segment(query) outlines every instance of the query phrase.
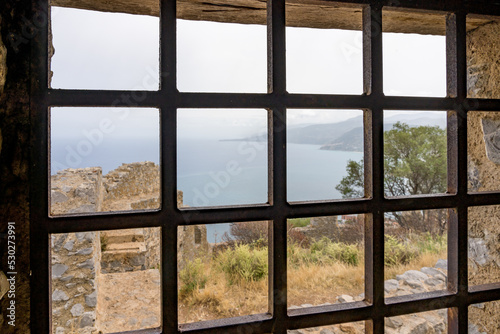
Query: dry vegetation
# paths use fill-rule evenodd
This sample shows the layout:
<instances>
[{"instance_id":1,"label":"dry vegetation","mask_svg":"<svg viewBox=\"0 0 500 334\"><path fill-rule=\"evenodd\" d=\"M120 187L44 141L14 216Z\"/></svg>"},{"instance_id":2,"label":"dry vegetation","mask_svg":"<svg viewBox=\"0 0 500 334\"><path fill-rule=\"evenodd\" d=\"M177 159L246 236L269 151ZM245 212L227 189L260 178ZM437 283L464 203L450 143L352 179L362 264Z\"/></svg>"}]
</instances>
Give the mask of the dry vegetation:
<instances>
[{"instance_id":1,"label":"dry vegetation","mask_svg":"<svg viewBox=\"0 0 500 334\"><path fill-rule=\"evenodd\" d=\"M179 323L185 323L268 312L267 299L268 290L267 273L267 248L258 243L258 247L251 244L236 244L231 248L215 253L211 261L194 261L181 272L179 276L181 289L179 295ZM335 303L337 296L345 294L355 297L364 292L364 267L362 247L335 243L324 239L312 243L307 247L302 247L292 244L288 251L288 305ZM385 262L392 262L386 266L385 277L389 279L408 270L434 266L438 259L446 258L446 238L423 235L406 242L395 242L389 247L386 239L386 252L392 257ZM261 266L264 259L266 263L265 271Z\"/></svg>"}]
</instances>

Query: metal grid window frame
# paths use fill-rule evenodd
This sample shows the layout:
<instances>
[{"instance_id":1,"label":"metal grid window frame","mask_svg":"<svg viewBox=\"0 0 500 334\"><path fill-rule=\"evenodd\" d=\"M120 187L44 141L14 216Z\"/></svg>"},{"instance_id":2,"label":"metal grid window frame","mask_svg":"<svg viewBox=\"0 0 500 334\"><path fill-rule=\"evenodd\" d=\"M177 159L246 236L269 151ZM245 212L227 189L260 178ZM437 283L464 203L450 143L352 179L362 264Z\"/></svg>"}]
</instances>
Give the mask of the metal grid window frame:
<instances>
[{"instance_id":1,"label":"metal grid window frame","mask_svg":"<svg viewBox=\"0 0 500 334\"><path fill-rule=\"evenodd\" d=\"M384 317L448 308L449 333L467 333L468 305L500 299L500 283L468 287L467 216L469 207L500 204L500 193L467 193L467 115L470 110L500 111L500 100L490 99L471 100L467 98L466 19L468 14L500 16L500 4L459 0L429 2L408 0L394 1L366 0L338 1L363 5L363 32L364 94L360 96L303 94L286 93L285 42L285 0L268 0L268 94L182 93L176 90L176 1L161 0L161 30L160 57L161 89L155 92L147 92L146 98L133 106L159 108L161 117L161 190L162 206L160 210L123 213L106 213L87 216L49 217L49 108L67 106L130 107L123 97L144 92L116 91L58 90L47 88L49 74L48 25L41 27L32 43L32 72L31 127L32 139L31 200L31 329L33 333L51 333L50 264L49 234L147 227L162 227L162 333L284 333L288 330L366 320L366 333L384 333ZM178 108L263 108L269 110L269 204L197 209L178 209L176 199L176 114ZM270 220L269 271L269 313L178 326L177 287L177 226L260 220ZM286 108L337 109L364 109L365 181L365 198L330 202L288 203L286 197ZM365 302L287 310L286 220L290 218L346 214L365 213ZM447 98L388 97L383 95L382 46L382 10L383 6L446 11ZM383 172L383 110L447 110L448 160L448 192L444 194L388 199L384 197ZM448 250L448 288L442 291L384 299L384 212L447 208L449 213ZM34 12L49 13L48 0L44 0L33 4ZM137 331L133 333L160 333L159 329Z\"/></svg>"}]
</instances>

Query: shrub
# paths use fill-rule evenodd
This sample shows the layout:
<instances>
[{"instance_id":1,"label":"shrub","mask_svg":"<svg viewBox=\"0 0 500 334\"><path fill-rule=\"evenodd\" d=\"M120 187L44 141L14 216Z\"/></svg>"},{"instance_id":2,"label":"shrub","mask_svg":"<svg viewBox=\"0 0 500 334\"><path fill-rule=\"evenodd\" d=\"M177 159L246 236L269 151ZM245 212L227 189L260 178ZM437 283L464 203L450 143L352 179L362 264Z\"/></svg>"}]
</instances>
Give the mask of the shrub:
<instances>
[{"instance_id":1,"label":"shrub","mask_svg":"<svg viewBox=\"0 0 500 334\"><path fill-rule=\"evenodd\" d=\"M343 243L339 243L333 242L329 239L327 237L323 237L322 239L313 243L311 247L311 253L319 253L322 260L326 262L338 261L346 264L355 266L359 264L360 251L357 246L353 245L348 245Z\"/></svg>"},{"instance_id":2,"label":"shrub","mask_svg":"<svg viewBox=\"0 0 500 334\"><path fill-rule=\"evenodd\" d=\"M297 266L302 264L307 265L313 264L318 265L330 264L336 262L342 263L355 266L359 264L362 252L356 245L349 245L342 243L333 242L325 236L322 239L313 243L310 248L303 248L296 243L289 243L287 251L288 256L288 260L291 265Z\"/></svg>"},{"instance_id":3,"label":"shrub","mask_svg":"<svg viewBox=\"0 0 500 334\"><path fill-rule=\"evenodd\" d=\"M228 249L224 252L220 252L216 259L218 267L221 271L225 273L230 284L234 284L241 280L250 281L257 281L266 278L268 273L268 252L267 247L258 248L245 244L238 244L232 249Z\"/></svg>"},{"instance_id":4,"label":"shrub","mask_svg":"<svg viewBox=\"0 0 500 334\"><path fill-rule=\"evenodd\" d=\"M187 262L184 269L179 272L179 278L183 285L180 290L181 297L187 296L193 293L197 289L204 288L208 278L204 273L204 266L200 258L196 259L197 260Z\"/></svg>"},{"instance_id":5,"label":"shrub","mask_svg":"<svg viewBox=\"0 0 500 334\"><path fill-rule=\"evenodd\" d=\"M309 218L297 218L293 219L289 219L288 221L292 227L304 227L309 225L311 219Z\"/></svg>"},{"instance_id":6,"label":"shrub","mask_svg":"<svg viewBox=\"0 0 500 334\"><path fill-rule=\"evenodd\" d=\"M419 249L420 253L426 253L439 254L447 250L447 239L446 235L433 235L429 232L417 235L411 235L410 239L416 246Z\"/></svg>"},{"instance_id":7,"label":"shrub","mask_svg":"<svg viewBox=\"0 0 500 334\"><path fill-rule=\"evenodd\" d=\"M384 258L384 262L386 266L391 266L403 264L408 264L412 260L418 257L420 253L419 249L413 244L405 243L399 241L394 237L390 235L385 235L385 243Z\"/></svg>"}]
</instances>

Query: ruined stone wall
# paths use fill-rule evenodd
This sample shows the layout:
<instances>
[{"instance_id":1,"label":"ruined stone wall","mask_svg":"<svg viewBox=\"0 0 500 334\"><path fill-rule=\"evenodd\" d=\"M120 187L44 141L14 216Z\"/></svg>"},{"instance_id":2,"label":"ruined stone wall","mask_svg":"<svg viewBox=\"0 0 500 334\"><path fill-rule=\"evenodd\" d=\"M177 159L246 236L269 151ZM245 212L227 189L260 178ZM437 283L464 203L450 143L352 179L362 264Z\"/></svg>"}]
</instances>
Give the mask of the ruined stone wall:
<instances>
[{"instance_id":1,"label":"ruined stone wall","mask_svg":"<svg viewBox=\"0 0 500 334\"><path fill-rule=\"evenodd\" d=\"M103 184L105 192L104 199L104 208L109 207L110 202L121 200L128 198L140 196L146 194L159 194L160 176L159 167L152 162L138 162L136 163L124 164L121 166L105 175L103 179ZM148 204L150 205L155 202L153 201ZM147 201L144 205L148 205Z\"/></svg>"},{"instance_id":2,"label":"ruined stone wall","mask_svg":"<svg viewBox=\"0 0 500 334\"><path fill-rule=\"evenodd\" d=\"M16 284L15 299L3 297L0 301L0 333L5 334L21 333L30 334L30 308L30 249L29 190L30 116L30 46L26 28L26 22L32 22L32 2L27 0L4 0L0 6L0 183L1 187L0 196L0 233L7 233L8 222L15 222L16 232ZM0 239L0 270L7 272L7 247L4 239ZM12 320L7 317L6 311L13 299L15 303L15 327L8 324Z\"/></svg>"},{"instance_id":3,"label":"ruined stone wall","mask_svg":"<svg viewBox=\"0 0 500 334\"><path fill-rule=\"evenodd\" d=\"M51 214L56 215L71 213L87 213L98 212L102 210L103 194L102 168L98 167L90 167L92 168L70 169L60 171L55 175L51 176Z\"/></svg>"},{"instance_id":4,"label":"ruined stone wall","mask_svg":"<svg viewBox=\"0 0 500 334\"><path fill-rule=\"evenodd\" d=\"M86 232L84 233L75 233L52 235L51 255L52 275L52 319L53 333L58 334L89 334L97 332L96 313L98 286L100 271L100 253L101 247L100 243L99 232Z\"/></svg>"},{"instance_id":5,"label":"ruined stone wall","mask_svg":"<svg viewBox=\"0 0 500 334\"><path fill-rule=\"evenodd\" d=\"M500 126L500 109L498 113L470 112L468 116L468 139L469 191L500 191L500 161L496 146ZM486 207L476 207L469 210L469 285L475 285L500 281L500 247L498 243L500 236L500 206L490 206ZM468 94L470 98L500 98L500 23L490 23L468 33L467 51L468 63ZM491 316L500 314L500 303L488 303L480 307L474 307L470 309L470 317L477 326L491 322ZM498 327L487 327L478 330L492 330Z\"/></svg>"}]
</instances>

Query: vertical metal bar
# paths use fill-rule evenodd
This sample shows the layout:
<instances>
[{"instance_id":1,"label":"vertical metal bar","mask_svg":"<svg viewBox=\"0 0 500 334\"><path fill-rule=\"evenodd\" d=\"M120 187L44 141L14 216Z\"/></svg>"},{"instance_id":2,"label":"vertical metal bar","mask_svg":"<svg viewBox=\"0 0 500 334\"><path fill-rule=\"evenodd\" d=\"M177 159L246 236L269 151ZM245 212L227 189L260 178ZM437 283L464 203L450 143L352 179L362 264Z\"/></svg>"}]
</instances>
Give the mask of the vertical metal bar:
<instances>
[{"instance_id":1,"label":"vertical metal bar","mask_svg":"<svg viewBox=\"0 0 500 334\"><path fill-rule=\"evenodd\" d=\"M449 209L448 267L448 289L457 292L457 297L460 304L458 308L450 309L448 313L449 327L449 333L468 333L468 308L466 303L468 291L468 218L467 195L468 179L467 150L467 111L463 103L467 96L467 80L466 73L467 69L466 50L466 12L459 12L448 15L446 24L447 66L447 82L448 96L456 99L455 110L448 113L448 191L456 191L458 196L457 211Z\"/></svg>"},{"instance_id":2,"label":"vertical metal bar","mask_svg":"<svg viewBox=\"0 0 500 334\"><path fill-rule=\"evenodd\" d=\"M273 218L272 238L269 238L269 278L269 305L270 311L273 315L273 332L286 334L287 304L287 275L286 242L287 237L285 212L287 204L286 198L286 112L284 108L272 110L272 129L270 129L269 156L269 163L272 168L269 181L271 202L275 208ZM274 95L277 99L286 93L286 62L285 39L285 0L268 0L267 5L268 83L268 92Z\"/></svg>"},{"instance_id":3,"label":"vertical metal bar","mask_svg":"<svg viewBox=\"0 0 500 334\"><path fill-rule=\"evenodd\" d=\"M162 95L160 116L161 128L161 195L162 203L161 222L162 226L161 237L162 299L162 324L164 333L174 333L178 331L177 245L177 223L174 218L177 208L176 135L177 110L173 106L177 96L176 81L176 52L176 15L177 5L176 0L161 0L160 7L160 25L161 29L160 36L160 88Z\"/></svg>"},{"instance_id":4,"label":"vertical metal bar","mask_svg":"<svg viewBox=\"0 0 500 334\"><path fill-rule=\"evenodd\" d=\"M268 92L278 95L282 95L286 93L286 83L285 28L285 0L268 0L267 5L267 24L268 54Z\"/></svg>"},{"instance_id":5,"label":"vertical metal bar","mask_svg":"<svg viewBox=\"0 0 500 334\"><path fill-rule=\"evenodd\" d=\"M286 133L285 129L286 125L286 111L283 109L279 110L274 110L273 125L274 129L273 148L273 172L272 176L273 180L274 205L275 211L273 224L272 239L269 239L270 255L270 283L269 300L270 310L273 315L275 333L286 333L287 325L287 250L287 228L286 209L288 205L286 198L287 194L286 179Z\"/></svg>"},{"instance_id":6,"label":"vertical metal bar","mask_svg":"<svg viewBox=\"0 0 500 334\"><path fill-rule=\"evenodd\" d=\"M369 226L365 230L371 234L372 239L365 244L366 261L370 263L365 266L366 294L368 300L373 303L374 309L382 315L375 315L366 329L372 333L384 333L384 320L383 315L384 305L384 212L380 211L380 204L384 200L383 147L383 111L382 107L383 91L383 73L382 34L382 7L378 5L364 9L363 13L364 67L364 73L365 91L374 97L371 118L365 116L365 125L371 125L371 129L364 132L371 134L371 147L364 148L372 151L365 153L365 156L371 155L370 161L365 162L365 168L372 175L365 174L365 182L370 182L371 186L365 186L365 190L371 191L372 203L372 216L364 222L371 223L371 230Z\"/></svg>"},{"instance_id":7,"label":"vertical metal bar","mask_svg":"<svg viewBox=\"0 0 500 334\"><path fill-rule=\"evenodd\" d=\"M48 1L34 1L32 8L32 13L37 14L41 17L45 16L47 20L38 27L38 36L31 41L31 102L30 106L31 136L30 200L30 258L32 275L30 284L31 320L31 329L33 333L51 333L51 318L50 269L49 236L47 227L49 210L48 194L49 184L49 155L48 136L49 132L47 99L48 83L48 57L49 33L48 24L50 13Z\"/></svg>"}]
</instances>

